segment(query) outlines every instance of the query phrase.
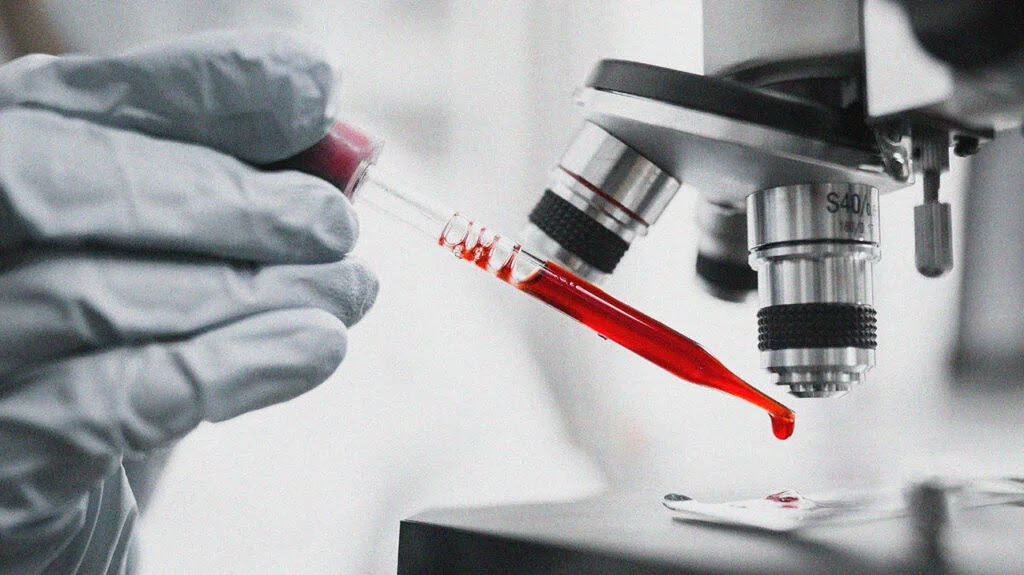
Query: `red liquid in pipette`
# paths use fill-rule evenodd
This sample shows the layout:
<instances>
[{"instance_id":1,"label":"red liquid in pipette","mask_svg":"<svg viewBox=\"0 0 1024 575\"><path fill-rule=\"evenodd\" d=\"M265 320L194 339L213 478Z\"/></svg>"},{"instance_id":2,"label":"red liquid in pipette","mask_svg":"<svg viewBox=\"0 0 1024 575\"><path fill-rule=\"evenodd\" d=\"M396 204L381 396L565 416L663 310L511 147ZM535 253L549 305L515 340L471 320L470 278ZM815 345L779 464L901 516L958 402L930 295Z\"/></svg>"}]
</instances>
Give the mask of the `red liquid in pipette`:
<instances>
[{"instance_id":1,"label":"red liquid in pipette","mask_svg":"<svg viewBox=\"0 0 1024 575\"><path fill-rule=\"evenodd\" d=\"M769 411L774 435L780 439L787 439L794 431L795 413L739 378L696 342L611 296L585 280L550 262L546 263L523 281L513 281L511 274L519 249L517 245L494 275L574 318L603 336L623 346L684 380L721 390ZM439 243L460 257L488 271L496 239L481 229L478 234L468 232L455 242L447 236L448 226L439 239Z\"/></svg>"},{"instance_id":2,"label":"red liquid in pipette","mask_svg":"<svg viewBox=\"0 0 1024 575\"><path fill-rule=\"evenodd\" d=\"M694 383L718 389L754 404L768 411L771 418L773 434L781 440L792 436L796 417L792 411L751 386L734 374L696 342L616 299L595 286L551 262L547 262L537 273L514 286L547 303L593 329L600 334L645 358L681 378Z\"/></svg>"},{"instance_id":3,"label":"red liquid in pipette","mask_svg":"<svg viewBox=\"0 0 1024 575\"><path fill-rule=\"evenodd\" d=\"M453 241L446 236L457 214L441 234L438 243L521 290L545 302L590 327L601 335L623 346L685 380L724 391L767 410L771 418L773 433L778 439L786 439L793 434L795 417L792 411L746 383L694 341L607 294L588 282L549 261L521 282L513 279L513 267L521 249L516 245L496 271L491 268L491 259L497 240L482 229L471 236L468 229L463 237ZM350 194L361 169L374 158L379 147L369 138L350 126L340 122L315 146L291 158L267 167L279 169L298 169L324 178Z\"/></svg>"}]
</instances>

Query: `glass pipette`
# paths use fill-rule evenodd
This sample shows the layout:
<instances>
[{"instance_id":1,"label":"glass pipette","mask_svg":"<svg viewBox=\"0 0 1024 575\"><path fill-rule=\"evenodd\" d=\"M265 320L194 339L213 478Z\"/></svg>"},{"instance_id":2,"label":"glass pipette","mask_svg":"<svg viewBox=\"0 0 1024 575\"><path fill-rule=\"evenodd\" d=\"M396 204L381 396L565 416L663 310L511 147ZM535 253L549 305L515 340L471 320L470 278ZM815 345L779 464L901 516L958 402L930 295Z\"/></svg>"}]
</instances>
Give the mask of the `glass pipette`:
<instances>
[{"instance_id":1,"label":"glass pipette","mask_svg":"<svg viewBox=\"0 0 1024 575\"><path fill-rule=\"evenodd\" d=\"M355 204L368 204L403 221L458 257L473 263L490 274L572 317L600 334L687 381L721 390L760 407L770 414L774 436L787 439L793 432L795 416L790 409L743 381L697 343L609 295L600 289L559 266L529 253L517 243L478 224L430 197L391 185L374 164L380 149L379 144L347 124L337 123L325 138L309 149L273 167L298 169L335 183Z\"/></svg>"}]
</instances>

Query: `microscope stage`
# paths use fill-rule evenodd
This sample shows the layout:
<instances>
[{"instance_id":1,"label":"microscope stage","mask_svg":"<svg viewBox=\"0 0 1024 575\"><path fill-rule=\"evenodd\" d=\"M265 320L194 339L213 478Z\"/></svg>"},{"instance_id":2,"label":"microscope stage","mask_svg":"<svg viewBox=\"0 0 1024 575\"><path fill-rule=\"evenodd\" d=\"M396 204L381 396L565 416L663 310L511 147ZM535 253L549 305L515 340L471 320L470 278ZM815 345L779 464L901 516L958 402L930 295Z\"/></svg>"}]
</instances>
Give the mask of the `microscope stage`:
<instances>
[{"instance_id":1,"label":"microscope stage","mask_svg":"<svg viewBox=\"0 0 1024 575\"><path fill-rule=\"evenodd\" d=\"M689 573L872 573L937 572L991 573L1024 572L1024 506L998 506L955 510L946 535L943 555L950 562L937 564L921 545L909 516L850 525L824 526L782 533L678 521L661 503L663 492L604 495L574 502L427 511L401 522L398 574L456 573L461 574L506 573L552 574L557 573L646 574Z\"/></svg>"}]
</instances>

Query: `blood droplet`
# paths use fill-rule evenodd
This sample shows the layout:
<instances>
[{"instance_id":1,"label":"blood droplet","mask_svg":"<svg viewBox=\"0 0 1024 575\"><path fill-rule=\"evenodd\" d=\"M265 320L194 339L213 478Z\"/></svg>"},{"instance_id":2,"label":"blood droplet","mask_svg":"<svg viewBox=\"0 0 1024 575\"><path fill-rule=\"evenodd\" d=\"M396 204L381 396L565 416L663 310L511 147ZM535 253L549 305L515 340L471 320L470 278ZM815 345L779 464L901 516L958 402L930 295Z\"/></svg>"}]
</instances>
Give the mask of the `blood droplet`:
<instances>
[{"instance_id":1,"label":"blood droplet","mask_svg":"<svg viewBox=\"0 0 1024 575\"><path fill-rule=\"evenodd\" d=\"M774 413L770 413L771 422L773 433L778 439L783 440L787 439L793 434L795 425L795 417L791 411L788 417L781 415L777 415Z\"/></svg>"},{"instance_id":2,"label":"blood droplet","mask_svg":"<svg viewBox=\"0 0 1024 575\"><path fill-rule=\"evenodd\" d=\"M766 500L782 503L792 503L801 501L801 496L793 490L785 490L784 491L772 494L765 497Z\"/></svg>"}]
</instances>

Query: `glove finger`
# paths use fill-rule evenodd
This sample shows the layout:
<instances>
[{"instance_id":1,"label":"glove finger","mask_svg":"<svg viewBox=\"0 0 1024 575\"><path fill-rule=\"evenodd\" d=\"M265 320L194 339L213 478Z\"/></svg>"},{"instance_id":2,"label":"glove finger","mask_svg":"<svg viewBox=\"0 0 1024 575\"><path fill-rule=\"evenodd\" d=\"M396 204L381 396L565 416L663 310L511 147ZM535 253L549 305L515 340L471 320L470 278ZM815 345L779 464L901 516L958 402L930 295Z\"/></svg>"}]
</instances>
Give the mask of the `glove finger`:
<instances>
[{"instance_id":1,"label":"glove finger","mask_svg":"<svg viewBox=\"0 0 1024 575\"><path fill-rule=\"evenodd\" d=\"M0 390L0 511L0 526L50 514L74 502L119 463L122 454L162 446L184 435L202 420L219 421L295 397L324 381L337 367L345 355L347 338L345 325L324 311L312 309L291 309L258 314L181 341L120 348L64 360L12 374Z\"/></svg>"},{"instance_id":2,"label":"glove finger","mask_svg":"<svg viewBox=\"0 0 1024 575\"><path fill-rule=\"evenodd\" d=\"M0 196L0 222L10 222L0 237L0 249L14 247L29 241L69 245L88 243L131 249L178 251L251 261L300 263L338 260L353 248L358 234L358 219L348 200L331 185L318 178L292 171L264 172L234 158L202 146L162 140L129 131L110 128L38 110L13 109L0 112Z\"/></svg>"},{"instance_id":3,"label":"glove finger","mask_svg":"<svg viewBox=\"0 0 1024 575\"><path fill-rule=\"evenodd\" d=\"M313 265L243 266L208 260L179 260L140 256L127 259L122 254L45 251L8 266L0 281L0 373L80 352L191 335L237 319L270 310L308 307L324 309L350 327L358 321L371 306L377 294L377 280L359 260L350 257L334 263Z\"/></svg>"},{"instance_id":4,"label":"glove finger","mask_svg":"<svg viewBox=\"0 0 1024 575\"><path fill-rule=\"evenodd\" d=\"M53 57L40 55L25 56L0 69L0 108L18 105L43 108L117 127L131 129L166 138L198 143L254 163L267 163L286 158L312 145L326 134L332 119L331 94L336 78L329 65L312 50L280 31L258 31L209 33L112 57L78 56Z\"/></svg>"}]
</instances>

